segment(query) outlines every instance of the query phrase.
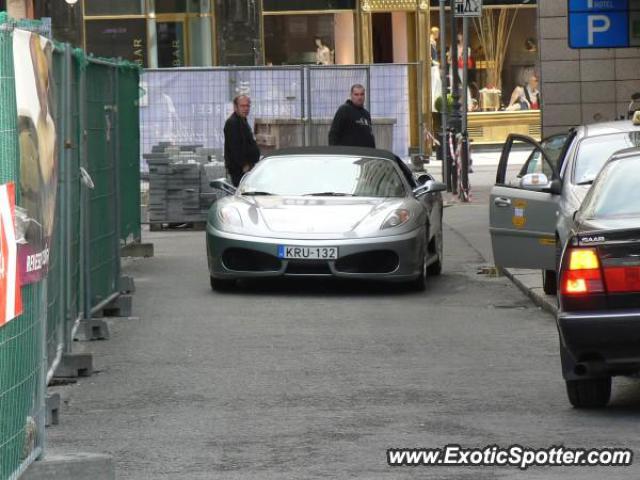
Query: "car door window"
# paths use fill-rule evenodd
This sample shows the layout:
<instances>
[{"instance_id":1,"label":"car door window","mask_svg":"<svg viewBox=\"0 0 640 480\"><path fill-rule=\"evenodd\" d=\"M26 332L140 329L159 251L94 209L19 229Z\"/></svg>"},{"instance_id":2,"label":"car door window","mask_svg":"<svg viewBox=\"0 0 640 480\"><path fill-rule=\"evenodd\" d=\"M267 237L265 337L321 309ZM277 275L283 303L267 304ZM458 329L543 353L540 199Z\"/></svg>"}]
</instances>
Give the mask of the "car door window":
<instances>
[{"instance_id":1,"label":"car door window","mask_svg":"<svg viewBox=\"0 0 640 480\"><path fill-rule=\"evenodd\" d=\"M530 138L520 135L510 135L504 147L496 180L496 184L517 188L521 188L522 179L526 174L535 173L543 173L550 179L555 178L555 170L541 144Z\"/></svg>"},{"instance_id":2,"label":"car door window","mask_svg":"<svg viewBox=\"0 0 640 480\"><path fill-rule=\"evenodd\" d=\"M519 173L519 177L533 173L544 173L550 179L554 176L554 171L558 171L558 162L570 134L565 134L560 134L549 137L542 141L540 145L547 157L546 161L542 155L540 149L530 146L531 152L525 163Z\"/></svg>"}]
</instances>

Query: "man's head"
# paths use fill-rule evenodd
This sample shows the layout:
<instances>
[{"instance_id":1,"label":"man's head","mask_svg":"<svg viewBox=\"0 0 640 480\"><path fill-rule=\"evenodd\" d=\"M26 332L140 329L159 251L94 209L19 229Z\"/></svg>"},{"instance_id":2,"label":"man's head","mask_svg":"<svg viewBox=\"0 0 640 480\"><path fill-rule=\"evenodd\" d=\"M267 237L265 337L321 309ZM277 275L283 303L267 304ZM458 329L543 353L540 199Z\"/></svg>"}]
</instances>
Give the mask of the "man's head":
<instances>
[{"instance_id":1,"label":"man's head","mask_svg":"<svg viewBox=\"0 0 640 480\"><path fill-rule=\"evenodd\" d=\"M528 84L529 88L532 90L537 90L539 85L539 83L538 79L536 75L532 75L529 77Z\"/></svg>"},{"instance_id":2,"label":"man's head","mask_svg":"<svg viewBox=\"0 0 640 480\"><path fill-rule=\"evenodd\" d=\"M354 105L359 107L363 107L365 102L365 87L360 84L355 84L351 87L350 96L350 100Z\"/></svg>"},{"instance_id":3,"label":"man's head","mask_svg":"<svg viewBox=\"0 0 640 480\"><path fill-rule=\"evenodd\" d=\"M246 95L237 95L233 100L234 108L234 112L239 116L245 118L249 115L250 112L251 102L250 98Z\"/></svg>"},{"instance_id":4,"label":"man's head","mask_svg":"<svg viewBox=\"0 0 640 480\"><path fill-rule=\"evenodd\" d=\"M434 26L435 27L432 27L430 31L431 39L436 40L438 39L440 34L440 30L438 27Z\"/></svg>"}]
</instances>

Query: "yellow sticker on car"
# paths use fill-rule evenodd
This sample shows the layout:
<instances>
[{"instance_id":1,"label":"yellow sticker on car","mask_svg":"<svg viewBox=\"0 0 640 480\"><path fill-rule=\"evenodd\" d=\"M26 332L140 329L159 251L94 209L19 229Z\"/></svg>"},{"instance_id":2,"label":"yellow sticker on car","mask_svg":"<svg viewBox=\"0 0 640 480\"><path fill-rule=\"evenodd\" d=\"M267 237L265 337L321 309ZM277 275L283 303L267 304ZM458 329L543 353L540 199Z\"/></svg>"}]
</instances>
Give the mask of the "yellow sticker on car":
<instances>
[{"instance_id":1,"label":"yellow sticker on car","mask_svg":"<svg viewBox=\"0 0 640 480\"><path fill-rule=\"evenodd\" d=\"M513 208L512 224L517 228L523 228L526 224L526 216L525 211L527 204L526 200L514 199L513 204L514 210Z\"/></svg>"}]
</instances>

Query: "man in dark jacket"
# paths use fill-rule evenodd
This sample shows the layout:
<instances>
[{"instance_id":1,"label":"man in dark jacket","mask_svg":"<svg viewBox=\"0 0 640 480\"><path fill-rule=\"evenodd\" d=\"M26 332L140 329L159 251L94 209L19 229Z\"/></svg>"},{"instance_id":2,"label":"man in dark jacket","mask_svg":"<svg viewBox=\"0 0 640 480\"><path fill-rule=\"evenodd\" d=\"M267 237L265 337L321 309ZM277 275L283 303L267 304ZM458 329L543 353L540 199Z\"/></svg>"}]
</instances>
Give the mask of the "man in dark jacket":
<instances>
[{"instance_id":1,"label":"man in dark jacket","mask_svg":"<svg viewBox=\"0 0 640 480\"><path fill-rule=\"evenodd\" d=\"M375 140L373 134L371 117L368 111L364 108L365 96L365 89L361 84L356 84L351 87L350 98L346 103L339 107L334 117L329 133L329 145L352 146L370 147L375 149Z\"/></svg>"},{"instance_id":2,"label":"man in dark jacket","mask_svg":"<svg viewBox=\"0 0 640 480\"><path fill-rule=\"evenodd\" d=\"M247 120L250 111L251 101L249 97L245 95L240 95L235 97L233 101L234 107L234 112L227 120L224 127L224 154L225 166L231 178L233 185L237 187L243 175L250 170L258 162L260 155L260 151Z\"/></svg>"}]
</instances>

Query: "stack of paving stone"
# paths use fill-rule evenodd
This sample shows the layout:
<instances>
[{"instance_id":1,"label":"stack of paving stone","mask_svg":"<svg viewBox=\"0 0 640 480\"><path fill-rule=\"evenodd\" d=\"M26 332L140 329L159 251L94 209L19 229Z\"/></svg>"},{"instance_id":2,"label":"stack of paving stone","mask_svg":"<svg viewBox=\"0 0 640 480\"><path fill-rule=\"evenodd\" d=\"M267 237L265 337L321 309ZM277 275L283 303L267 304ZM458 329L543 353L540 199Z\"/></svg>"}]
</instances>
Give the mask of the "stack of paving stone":
<instances>
[{"instance_id":1,"label":"stack of paving stone","mask_svg":"<svg viewBox=\"0 0 640 480\"><path fill-rule=\"evenodd\" d=\"M143 155L149 166L149 221L151 225L194 223L206 222L208 209L219 193L208 186L211 179L225 177L224 163L220 161L221 153L218 149L203 148L199 145L182 145L178 146L163 142L153 147L151 153Z\"/></svg>"}]
</instances>

